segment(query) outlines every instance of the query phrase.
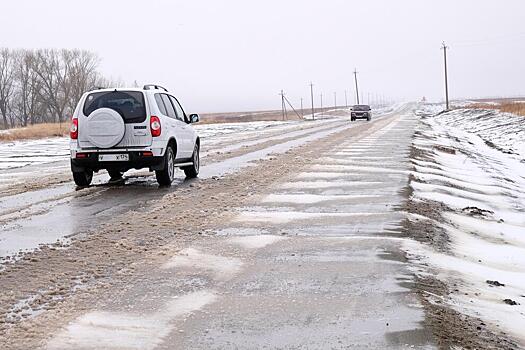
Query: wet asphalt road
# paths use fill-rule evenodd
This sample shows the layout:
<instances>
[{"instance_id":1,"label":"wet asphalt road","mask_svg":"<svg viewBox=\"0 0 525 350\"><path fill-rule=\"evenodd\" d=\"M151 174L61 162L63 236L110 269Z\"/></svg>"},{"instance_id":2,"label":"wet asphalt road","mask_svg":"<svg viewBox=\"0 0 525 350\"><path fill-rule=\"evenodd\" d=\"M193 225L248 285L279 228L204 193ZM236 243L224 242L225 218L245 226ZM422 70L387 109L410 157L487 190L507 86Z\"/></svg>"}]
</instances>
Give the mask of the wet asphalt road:
<instances>
[{"instance_id":1,"label":"wet asphalt road","mask_svg":"<svg viewBox=\"0 0 525 350\"><path fill-rule=\"evenodd\" d=\"M48 349L261 349L265 348L292 349L404 349L408 348L435 349L430 332L424 326L424 312L416 294L412 291L413 277L402 250L404 240L400 225L406 214L398 210L404 199L403 192L408 182L410 144L416 121L413 113L405 111L374 122L382 125L381 129L352 137L315 161L304 171L278 183L247 207L238 209L240 214L225 227L218 227L215 234L187 247L171 258L154 273L132 287L124 297L112 301L107 310L94 310L83 315L49 341Z\"/></svg>"},{"instance_id":2,"label":"wet asphalt road","mask_svg":"<svg viewBox=\"0 0 525 350\"><path fill-rule=\"evenodd\" d=\"M108 184L108 175L102 172L94 177L93 186L79 191L71 181L61 184L23 192L19 194L0 197L0 258L13 257L16 253L33 250L43 244L50 244L60 240L66 243L70 237L82 234L88 234L113 217L135 210L147 207L149 202L176 190L185 180L181 171L171 188L160 188L153 174L142 171L131 171L125 174L126 181L124 185L114 186ZM238 171L254 162L270 155L284 153L289 149L332 133L341 127L345 128L349 126L345 121L335 120L321 120L305 127L301 124L291 125L275 130L268 128L258 131L240 130L235 138L220 134L205 140L203 159L218 148L223 152L230 152L266 142L272 142L276 144L206 165L201 168L200 178L207 178L224 175ZM57 176L70 177L69 163L64 160L55 162L4 170L0 179L1 184L12 182L19 179L44 182L47 177Z\"/></svg>"}]
</instances>

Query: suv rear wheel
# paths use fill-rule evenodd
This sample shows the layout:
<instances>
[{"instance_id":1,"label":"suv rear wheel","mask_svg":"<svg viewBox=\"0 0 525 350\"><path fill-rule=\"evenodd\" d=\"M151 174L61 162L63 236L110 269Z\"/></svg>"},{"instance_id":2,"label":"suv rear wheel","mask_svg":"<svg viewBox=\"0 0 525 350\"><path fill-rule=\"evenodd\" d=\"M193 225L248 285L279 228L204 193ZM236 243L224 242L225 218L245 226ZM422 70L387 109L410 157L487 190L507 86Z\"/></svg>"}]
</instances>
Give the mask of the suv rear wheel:
<instances>
[{"instance_id":1,"label":"suv rear wheel","mask_svg":"<svg viewBox=\"0 0 525 350\"><path fill-rule=\"evenodd\" d=\"M73 172L73 178L76 185L80 187L85 187L89 186L92 180L93 175L93 171L89 169L86 169L86 170L78 172Z\"/></svg>"},{"instance_id":2,"label":"suv rear wheel","mask_svg":"<svg viewBox=\"0 0 525 350\"><path fill-rule=\"evenodd\" d=\"M199 144L195 143L194 151L192 157L192 163L194 163L190 166L184 167L182 168L187 178L195 178L197 177L199 173L200 162L199 147L200 149Z\"/></svg>"},{"instance_id":3,"label":"suv rear wheel","mask_svg":"<svg viewBox=\"0 0 525 350\"><path fill-rule=\"evenodd\" d=\"M173 147L169 146L166 151L165 156L164 162L164 166L162 170L158 170L155 172L157 181L160 185L166 186L170 186L173 181L174 177L175 169L175 153Z\"/></svg>"}]
</instances>

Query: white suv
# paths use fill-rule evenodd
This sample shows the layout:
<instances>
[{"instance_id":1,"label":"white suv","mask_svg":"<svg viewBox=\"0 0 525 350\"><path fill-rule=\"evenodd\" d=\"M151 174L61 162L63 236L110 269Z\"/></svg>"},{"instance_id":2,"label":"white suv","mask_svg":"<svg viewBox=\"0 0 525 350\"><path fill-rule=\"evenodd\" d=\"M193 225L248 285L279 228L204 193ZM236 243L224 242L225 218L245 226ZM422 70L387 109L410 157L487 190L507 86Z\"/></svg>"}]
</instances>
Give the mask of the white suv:
<instances>
[{"instance_id":1,"label":"white suv","mask_svg":"<svg viewBox=\"0 0 525 350\"><path fill-rule=\"evenodd\" d=\"M175 166L183 169L187 177L192 178L197 177L199 170L199 158L200 140L191 124L200 121L197 114L186 115L178 100L164 88L157 85L145 85L142 90L138 88L122 89L101 89L88 92L83 95L73 114L70 135L71 167L75 183L79 186L88 186L91 182L93 173L103 169L108 171L112 180L120 179L123 173L130 169L148 168L155 173L159 185L171 185L174 178Z\"/></svg>"}]
</instances>

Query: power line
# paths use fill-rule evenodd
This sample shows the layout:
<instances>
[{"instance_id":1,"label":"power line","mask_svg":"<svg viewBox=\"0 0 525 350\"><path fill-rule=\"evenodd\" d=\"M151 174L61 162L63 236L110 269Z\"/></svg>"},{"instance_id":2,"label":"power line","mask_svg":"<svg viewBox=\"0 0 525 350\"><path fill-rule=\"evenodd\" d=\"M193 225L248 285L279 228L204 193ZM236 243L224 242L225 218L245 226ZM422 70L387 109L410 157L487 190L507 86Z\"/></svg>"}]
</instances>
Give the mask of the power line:
<instances>
[{"instance_id":1,"label":"power line","mask_svg":"<svg viewBox=\"0 0 525 350\"><path fill-rule=\"evenodd\" d=\"M466 47L477 46L490 45L498 43L505 43L515 41L515 39L524 38L525 36L524 32L518 33L507 35L503 35L487 38L482 39L466 40L454 42L454 47Z\"/></svg>"}]
</instances>

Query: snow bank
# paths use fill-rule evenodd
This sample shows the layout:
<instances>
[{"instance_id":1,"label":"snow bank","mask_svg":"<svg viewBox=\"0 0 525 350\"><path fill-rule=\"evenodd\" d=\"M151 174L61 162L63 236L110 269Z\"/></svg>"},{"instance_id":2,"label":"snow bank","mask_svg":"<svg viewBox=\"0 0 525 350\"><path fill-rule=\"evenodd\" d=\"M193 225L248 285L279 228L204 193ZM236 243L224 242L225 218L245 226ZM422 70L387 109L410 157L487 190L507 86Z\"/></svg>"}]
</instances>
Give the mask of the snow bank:
<instances>
[{"instance_id":1,"label":"snow bank","mask_svg":"<svg viewBox=\"0 0 525 350\"><path fill-rule=\"evenodd\" d=\"M450 240L450 253L437 252L427 245L413 242L406 242L406 249L412 259L421 264L418 273L428 273L427 265L437 271L437 277L448 284L457 283L456 292L449 296L448 303L458 311L477 317L525 342L525 229L525 164L521 159L524 154L525 123L523 118L494 111L460 109L446 113L424 117L414 140L414 147L425 153L414 160L414 180L410 183L414 191L411 200L415 201L428 200L444 203L451 211L443 213L442 223L426 217L427 223L446 232ZM418 113L424 115L433 108L426 108Z\"/></svg>"},{"instance_id":2,"label":"snow bank","mask_svg":"<svg viewBox=\"0 0 525 350\"><path fill-rule=\"evenodd\" d=\"M520 156L523 160L525 157L525 117L490 109L477 109L461 108L437 115L439 113L444 110L444 104L425 104L420 106L418 113L420 115L436 115L434 118L439 125L445 125L478 135L486 144L503 152ZM454 107L465 107L466 103L462 103L458 102Z\"/></svg>"}]
</instances>

